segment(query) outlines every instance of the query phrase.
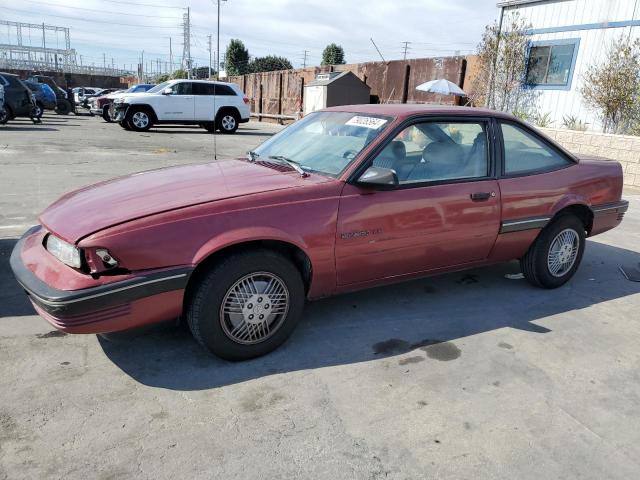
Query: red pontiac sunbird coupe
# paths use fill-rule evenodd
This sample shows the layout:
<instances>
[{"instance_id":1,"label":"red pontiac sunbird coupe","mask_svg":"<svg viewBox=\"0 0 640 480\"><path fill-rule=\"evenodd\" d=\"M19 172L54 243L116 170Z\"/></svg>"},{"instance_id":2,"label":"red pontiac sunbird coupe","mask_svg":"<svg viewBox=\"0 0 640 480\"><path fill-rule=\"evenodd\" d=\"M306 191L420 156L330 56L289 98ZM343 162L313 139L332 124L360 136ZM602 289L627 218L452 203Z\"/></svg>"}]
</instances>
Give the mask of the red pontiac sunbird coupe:
<instances>
[{"instance_id":1,"label":"red pontiac sunbird coupe","mask_svg":"<svg viewBox=\"0 0 640 480\"><path fill-rule=\"evenodd\" d=\"M569 280L578 268L585 246L585 238L618 226L629 204L621 199L623 170L617 162L579 159L535 130L509 115L482 109L412 105L359 105L338 107L313 113L278 133L242 159L158 169L104 182L63 195L40 215L40 224L26 232L11 254L11 267L39 314L60 330L72 333L108 333L182 317L186 319L195 338L211 352L228 359L245 359L265 354L283 343L298 323L306 300L433 274L519 259L525 277L536 287L557 288Z\"/></svg>"}]
</instances>

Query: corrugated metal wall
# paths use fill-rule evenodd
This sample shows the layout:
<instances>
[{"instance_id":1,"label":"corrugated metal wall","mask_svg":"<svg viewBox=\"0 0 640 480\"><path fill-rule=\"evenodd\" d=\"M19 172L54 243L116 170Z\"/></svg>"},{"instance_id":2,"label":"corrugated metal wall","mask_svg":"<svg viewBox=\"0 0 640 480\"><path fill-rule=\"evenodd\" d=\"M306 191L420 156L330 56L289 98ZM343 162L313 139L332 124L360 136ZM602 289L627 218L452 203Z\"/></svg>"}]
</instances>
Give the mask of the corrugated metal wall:
<instances>
[{"instance_id":1,"label":"corrugated metal wall","mask_svg":"<svg viewBox=\"0 0 640 480\"><path fill-rule=\"evenodd\" d=\"M447 103L452 104L456 101L456 97L443 97L416 91L415 86L430 80L444 78L464 87L466 64L466 57L457 57L432 58L392 61L387 63L375 62L334 66L335 71L351 71L371 87L371 95L378 98L381 103ZM230 77L229 81L237 83L251 100L251 111L257 113L282 114L292 115L302 110L303 86L314 79L318 73L327 71L329 67L312 67L303 69L260 73L234 77Z\"/></svg>"},{"instance_id":2,"label":"corrugated metal wall","mask_svg":"<svg viewBox=\"0 0 640 480\"><path fill-rule=\"evenodd\" d=\"M536 3L520 7L511 7L505 11L505 17L516 11L531 25L533 30L554 27L566 27L567 31L552 33L539 33L531 35L531 41L571 39L580 39L572 81L571 90L536 89L538 109L540 113L551 113L555 127L561 127L563 116L574 116L589 123L589 129L600 130L601 124L596 113L584 104L580 91L583 84L583 75L589 66L602 61L610 44L624 34L637 39L640 35L640 27L634 26L611 28L583 29L579 26L637 20L640 10L640 3L633 0L566 0Z\"/></svg>"}]
</instances>

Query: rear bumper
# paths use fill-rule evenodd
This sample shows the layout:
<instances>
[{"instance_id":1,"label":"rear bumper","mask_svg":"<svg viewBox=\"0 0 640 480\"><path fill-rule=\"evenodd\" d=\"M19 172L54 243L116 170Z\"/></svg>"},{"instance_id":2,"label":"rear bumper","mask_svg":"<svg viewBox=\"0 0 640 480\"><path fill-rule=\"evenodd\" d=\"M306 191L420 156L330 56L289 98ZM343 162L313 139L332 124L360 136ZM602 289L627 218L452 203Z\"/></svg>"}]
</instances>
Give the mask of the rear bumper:
<instances>
[{"instance_id":1,"label":"rear bumper","mask_svg":"<svg viewBox=\"0 0 640 480\"><path fill-rule=\"evenodd\" d=\"M591 208L593 215L593 224L590 233L591 236L610 230L618 226L622 222L624 215L628 209L629 202L625 200L619 200L621 201L604 204L594 205Z\"/></svg>"},{"instance_id":2,"label":"rear bumper","mask_svg":"<svg viewBox=\"0 0 640 480\"><path fill-rule=\"evenodd\" d=\"M193 268L189 267L173 268L168 270L144 272L124 280L77 290L61 290L51 286L36 276L23 262L22 255L25 240L32 235L38 234L40 227L33 227L15 245L11 255L10 264L16 279L24 289L39 314L57 328L70 333L105 333L128 329L175 318L181 314L183 294ZM70 268L60 263L60 269ZM44 248L43 254L48 255Z\"/></svg>"}]
</instances>

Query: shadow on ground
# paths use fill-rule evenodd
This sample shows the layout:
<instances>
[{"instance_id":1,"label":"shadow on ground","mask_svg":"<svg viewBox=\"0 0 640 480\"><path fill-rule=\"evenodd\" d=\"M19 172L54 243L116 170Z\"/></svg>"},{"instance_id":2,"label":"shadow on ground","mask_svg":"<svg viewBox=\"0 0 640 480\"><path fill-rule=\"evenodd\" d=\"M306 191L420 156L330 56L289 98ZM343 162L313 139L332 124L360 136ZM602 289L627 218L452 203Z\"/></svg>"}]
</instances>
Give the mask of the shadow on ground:
<instances>
[{"instance_id":1,"label":"shadow on ground","mask_svg":"<svg viewBox=\"0 0 640 480\"><path fill-rule=\"evenodd\" d=\"M22 288L16 281L10 268L9 261L12 250L18 239L0 239L0 320L4 317L9 317L35 315L35 311L24 292Z\"/></svg>"},{"instance_id":2,"label":"shadow on ground","mask_svg":"<svg viewBox=\"0 0 640 480\"><path fill-rule=\"evenodd\" d=\"M543 290L532 287L524 280L509 280L503 275L520 271L517 262L409 282L309 303L299 326L287 343L269 355L246 362L230 363L207 354L192 338L185 328L163 328L153 332L110 340L100 337L99 341L106 355L127 374L142 384L176 390L198 390L218 387L279 373L361 362L402 354L417 349L416 356L400 358L399 362L423 361L425 355L442 361L455 360L461 353L456 341L465 337L506 327L520 329L539 336L550 331L535 321L570 311L579 316L581 309L640 292L640 284L627 281L618 270L619 265L638 261L639 253L590 241L581 268L570 283L557 290Z\"/></svg>"}]
</instances>

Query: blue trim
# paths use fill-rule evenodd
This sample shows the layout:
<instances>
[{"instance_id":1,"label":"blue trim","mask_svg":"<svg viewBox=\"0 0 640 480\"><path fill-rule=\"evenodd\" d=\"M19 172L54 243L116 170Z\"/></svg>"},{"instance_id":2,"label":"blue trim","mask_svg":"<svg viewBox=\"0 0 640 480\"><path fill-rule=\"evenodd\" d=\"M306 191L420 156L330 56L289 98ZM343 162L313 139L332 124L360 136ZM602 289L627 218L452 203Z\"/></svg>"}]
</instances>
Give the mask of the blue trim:
<instances>
[{"instance_id":1,"label":"blue trim","mask_svg":"<svg viewBox=\"0 0 640 480\"><path fill-rule=\"evenodd\" d=\"M570 38L568 39L544 40L529 42L529 47L527 52L526 65L528 70L529 58L531 47L544 46L565 45L569 45L573 44L574 47L571 64L566 84L562 85L556 84L551 85L547 84L526 84L526 87L536 90L563 90L567 91L571 90L572 83L580 42L580 38ZM526 81L526 77L528 72L525 72L525 83Z\"/></svg>"},{"instance_id":2,"label":"blue trim","mask_svg":"<svg viewBox=\"0 0 640 480\"><path fill-rule=\"evenodd\" d=\"M628 20L626 21L603 22L599 23L583 24L563 26L532 29L526 30L526 35L531 35L549 33L558 33L585 30L632 27L640 25L640 20Z\"/></svg>"}]
</instances>

